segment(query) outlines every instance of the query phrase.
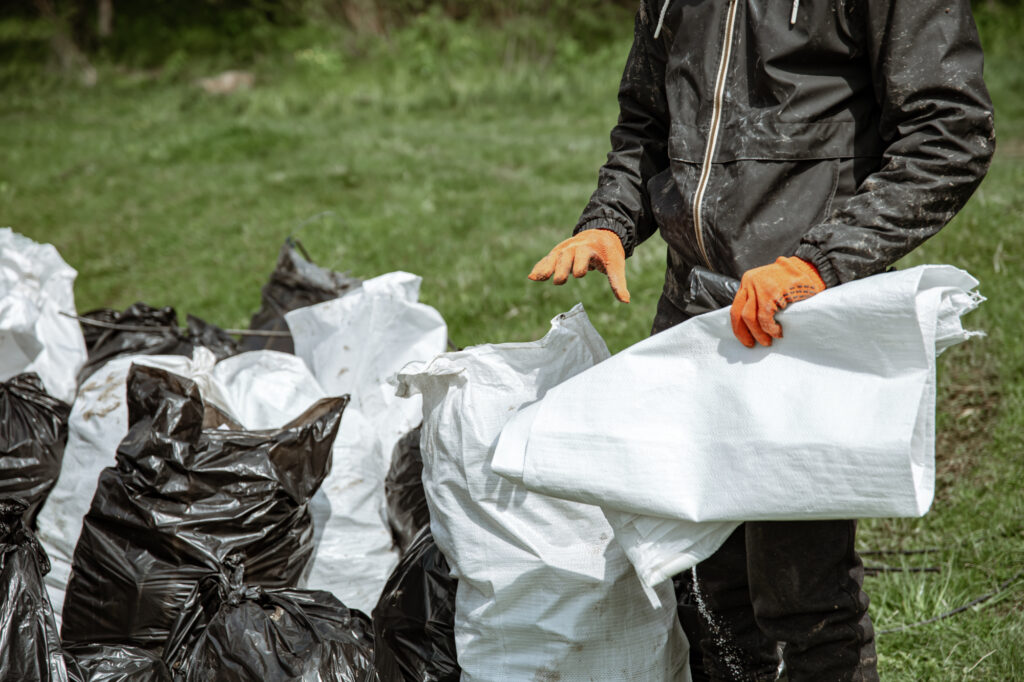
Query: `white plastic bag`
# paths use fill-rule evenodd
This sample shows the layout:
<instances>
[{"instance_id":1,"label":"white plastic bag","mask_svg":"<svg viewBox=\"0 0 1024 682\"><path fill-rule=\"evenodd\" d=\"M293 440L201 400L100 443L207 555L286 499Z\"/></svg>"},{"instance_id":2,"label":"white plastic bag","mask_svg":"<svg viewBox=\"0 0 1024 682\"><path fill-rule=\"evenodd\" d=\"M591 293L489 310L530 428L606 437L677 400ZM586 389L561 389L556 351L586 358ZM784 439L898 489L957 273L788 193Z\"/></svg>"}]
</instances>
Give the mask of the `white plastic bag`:
<instances>
[{"instance_id":1,"label":"white plastic bag","mask_svg":"<svg viewBox=\"0 0 1024 682\"><path fill-rule=\"evenodd\" d=\"M536 400L554 386L607 357L607 349L580 306L552 321L552 329L540 342L478 346L406 367L399 376L399 392L405 395L423 394L424 422L421 445L424 483L434 537L458 580L455 629L458 657L464 680L652 680L688 680L687 645L677 621L675 596L669 581L658 585L652 605L599 508L541 496L496 475L489 464L499 431L521 406Z\"/></svg>"},{"instance_id":2,"label":"white plastic bag","mask_svg":"<svg viewBox=\"0 0 1024 682\"><path fill-rule=\"evenodd\" d=\"M116 359L101 367L85 381L73 405L69 421L69 435L60 476L38 518L38 536L51 560L52 568L45 580L59 625L73 553L81 531L82 521L91 505L100 471L116 464L116 449L127 432L126 380L132 364L158 367L197 382L205 401L226 412L245 428L254 430L278 428L295 418L316 401L326 396L303 362L294 355L272 351L255 351L230 357L218 363L208 348L196 347L192 358L177 355L163 356L142 355Z\"/></svg>"},{"instance_id":3,"label":"white plastic bag","mask_svg":"<svg viewBox=\"0 0 1024 682\"><path fill-rule=\"evenodd\" d=\"M79 322L60 313L76 314L73 287L77 272L66 264L52 245L37 243L6 228L0 228L0 382L23 372L36 372L50 394L70 404L74 400L77 373L86 360L86 349Z\"/></svg>"},{"instance_id":4,"label":"white plastic bag","mask_svg":"<svg viewBox=\"0 0 1024 682\"><path fill-rule=\"evenodd\" d=\"M421 278L405 272L393 272L364 282L362 287L333 300L289 312L285 317L294 339L296 355L304 359L324 389L331 395L350 394L351 398L336 441L333 468L312 504L318 539L306 586L331 591L345 604L368 613L374 608L386 581L398 561L387 519L384 483L395 444L421 421L420 402L397 399L389 380L409 361L429 359L446 350L447 326L435 308L417 302Z\"/></svg>"},{"instance_id":5,"label":"white plastic bag","mask_svg":"<svg viewBox=\"0 0 1024 682\"><path fill-rule=\"evenodd\" d=\"M652 337L550 391L541 403L521 413L505 431L492 466L533 490L577 501L601 504L640 574L651 584L698 562L714 551L740 521L919 516L929 509L934 491L935 356L971 335L962 329L959 317L977 306L976 279L951 266L923 266L844 284L784 310L778 317L786 335L768 348L745 349L732 335L728 310L712 311Z\"/></svg>"}]
</instances>

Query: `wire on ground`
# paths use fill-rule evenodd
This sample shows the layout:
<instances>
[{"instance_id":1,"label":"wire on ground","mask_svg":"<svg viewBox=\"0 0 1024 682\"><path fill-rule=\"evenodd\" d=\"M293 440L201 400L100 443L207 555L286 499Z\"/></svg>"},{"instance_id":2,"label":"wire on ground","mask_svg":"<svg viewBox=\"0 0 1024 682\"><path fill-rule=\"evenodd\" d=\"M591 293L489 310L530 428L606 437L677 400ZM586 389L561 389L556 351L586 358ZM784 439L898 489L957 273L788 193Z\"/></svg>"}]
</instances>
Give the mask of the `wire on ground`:
<instances>
[{"instance_id":1,"label":"wire on ground","mask_svg":"<svg viewBox=\"0 0 1024 682\"><path fill-rule=\"evenodd\" d=\"M61 315L77 320L81 323L102 328L121 331L138 332L168 332L183 331L184 328L150 325L130 325L105 322L61 311ZM248 336L283 337L291 336L289 332L282 331L264 330L222 329L226 334Z\"/></svg>"}]
</instances>

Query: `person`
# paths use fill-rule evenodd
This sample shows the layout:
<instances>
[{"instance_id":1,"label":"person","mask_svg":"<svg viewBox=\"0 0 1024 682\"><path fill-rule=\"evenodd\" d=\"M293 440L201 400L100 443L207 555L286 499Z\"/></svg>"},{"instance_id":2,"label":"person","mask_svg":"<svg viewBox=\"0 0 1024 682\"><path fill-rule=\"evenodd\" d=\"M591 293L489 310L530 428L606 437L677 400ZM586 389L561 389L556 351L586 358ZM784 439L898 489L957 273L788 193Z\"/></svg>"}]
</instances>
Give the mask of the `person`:
<instances>
[{"instance_id":1,"label":"person","mask_svg":"<svg viewBox=\"0 0 1024 682\"><path fill-rule=\"evenodd\" d=\"M635 18L635 33L618 94L620 114L598 185L573 232L536 265L529 278L561 284L595 269L607 274L614 296L629 302L624 260L657 230L667 243L667 267L652 334L684 321L682 297L690 270L698 265L742 280L729 314L734 334L745 346L767 346L784 335L774 313L823 289L879 273L945 226L967 201L987 171L994 148L992 107L982 76L982 53L968 0L643 0ZM775 680L780 642L790 681L877 680L874 639L860 559L855 550L855 521L744 523L718 552L694 570L695 592L706 619L700 646L706 673L714 680Z\"/></svg>"}]
</instances>

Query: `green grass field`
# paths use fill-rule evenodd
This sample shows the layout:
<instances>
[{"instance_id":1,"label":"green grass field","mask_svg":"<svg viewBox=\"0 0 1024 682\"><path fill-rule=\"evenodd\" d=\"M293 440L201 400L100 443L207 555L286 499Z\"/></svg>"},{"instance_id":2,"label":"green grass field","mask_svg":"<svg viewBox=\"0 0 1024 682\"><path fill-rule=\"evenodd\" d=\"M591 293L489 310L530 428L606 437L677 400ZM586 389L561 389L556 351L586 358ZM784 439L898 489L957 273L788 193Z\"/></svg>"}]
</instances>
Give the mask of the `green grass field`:
<instances>
[{"instance_id":1,"label":"green grass field","mask_svg":"<svg viewBox=\"0 0 1024 682\"><path fill-rule=\"evenodd\" d=\"M615 91L632 32L629 16L609 32L621 36L595 49L529 20L512 21L504 28L454 24L433 18L417 20L385 41L353 38L329 29L296 30L269 53L239 62L225 54L172 53L160 68L131 68L99 60L99 85L83 88L23 61L5 60L0 72L0 225L55 245L79 274L75 291L79 311L105 306L121 309L136 301L170 306L228 328L246 326L284 237L295 234L319 264L365 277L400 269L424 276L422 299L442 311L458 346L539 338L552 317L581 300L614 351L646 337L663 277L664 247L655 237L627 265L633 304L618 305L597 273L559 288L526 280L531 265L568 234L593 187L616 113ZM863 550L930 550L923 554L868 555L865 563L902 568L938 568L939 572L893 572L867 578L876 628L885 631L937 616L994 590L1024 567L1024 319L1024 82L1021 18L1005 11L979 16L987 51L987 77L997 108L998 149L991 173L963 213L905 263L950 263L971 271L989 300L967 322L989 333L940 359L939 490L935 507L923 520L866 520L859 541ZM883 680L1024 680L1024 578L1019 577L998 596L951 618L878 637ZM227 68L246 68L256 75L254 88L224 96L206 95L194 81ZM11 21L0 25L0 46L13 54L36 34Z\"/></svg>"}]
</instances>

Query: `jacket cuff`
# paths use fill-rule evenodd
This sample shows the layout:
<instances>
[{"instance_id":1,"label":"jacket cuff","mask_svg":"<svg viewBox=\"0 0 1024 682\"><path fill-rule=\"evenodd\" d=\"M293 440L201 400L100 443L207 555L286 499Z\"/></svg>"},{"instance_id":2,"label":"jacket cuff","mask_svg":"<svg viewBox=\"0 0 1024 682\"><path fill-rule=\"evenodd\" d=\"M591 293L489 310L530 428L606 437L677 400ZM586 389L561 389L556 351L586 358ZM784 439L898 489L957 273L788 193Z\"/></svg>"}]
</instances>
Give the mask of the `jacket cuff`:
<instances>
[{"instance_id":1,"label":"jacket cuff","mask_svg":"<svg viewBox=\"0 0 1024 682\"><path fill-rule=\"evenodd\" d=\"M807 243L802 243L797 249L794 256L809 262L814 265L826 286L831 287L839 285L841 282L831 262L819 248Z\"/></svg>"},{"instance_id":2,"label":"jacket cuff","mask_svg":"<svg viewBox=\"0 0 1024 682\"><path fill-rule=\"evenodd\" d=\"M622 243L626 258L631 257L635 244L632 233L625 225L620 222L613 219L605 218L593 218L577 225L573 231L574 236L585 230L596 229L603 229L611 231L617 235Z\"/></svg>"}]
</instances>

